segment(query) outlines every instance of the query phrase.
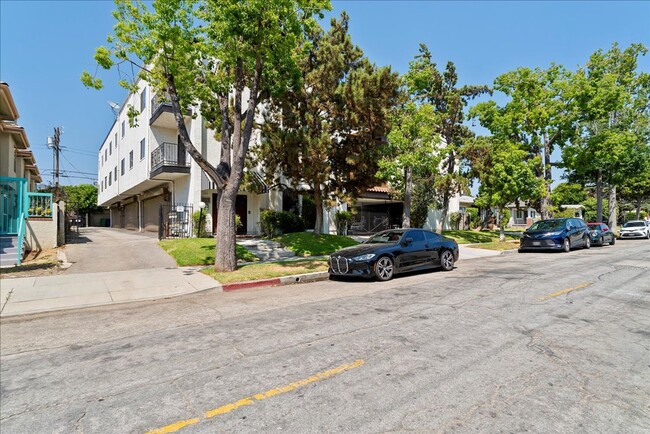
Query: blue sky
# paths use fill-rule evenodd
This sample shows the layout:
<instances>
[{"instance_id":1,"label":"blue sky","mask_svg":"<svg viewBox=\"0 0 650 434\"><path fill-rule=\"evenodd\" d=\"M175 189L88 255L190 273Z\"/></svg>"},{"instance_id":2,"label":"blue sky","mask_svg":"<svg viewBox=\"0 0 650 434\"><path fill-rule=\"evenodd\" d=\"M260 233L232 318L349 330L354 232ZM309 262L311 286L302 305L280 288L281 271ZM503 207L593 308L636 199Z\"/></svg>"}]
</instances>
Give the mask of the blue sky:
<instances>
[{"instance_id":1,"label":"blue sky","mask_svg":"<svg viewBox=\"0 0 650 434\"><path fill-rule=\"evenodd\" d=\"M350 17L350 29L353 40L377 65L390 65L401 73L406 72L420 42L428 44L435 62L443 69L449 59L455 63L461 84L491 84L498 75L521 66L546 67L555 62L571 69L585 63L591 53L600 48L607 50L614 41L624 47L637 41L650 47L650 2L595 1L558 2L426 1L333 1L333 16L346 9ZM79 77L83 70L96 71L93 59L94 48L103 44L114 23L111 12L114 8L112 1L2 1L0 5L0 79L9 84L20 114L19 124L25 128L45 181L52 181L52 153L45 145L55 126L63 126L61 167L67 177L61 179L62 184L91 183L97 170L97 151L113 121L113 115L106 101L122 102L126 95L124 90L115 84L116 74L101 73L106 86L102 91L87 90L80 84ZM640 69L650 73L650 55L641 60Z\"/></svg>"}]
</instances>

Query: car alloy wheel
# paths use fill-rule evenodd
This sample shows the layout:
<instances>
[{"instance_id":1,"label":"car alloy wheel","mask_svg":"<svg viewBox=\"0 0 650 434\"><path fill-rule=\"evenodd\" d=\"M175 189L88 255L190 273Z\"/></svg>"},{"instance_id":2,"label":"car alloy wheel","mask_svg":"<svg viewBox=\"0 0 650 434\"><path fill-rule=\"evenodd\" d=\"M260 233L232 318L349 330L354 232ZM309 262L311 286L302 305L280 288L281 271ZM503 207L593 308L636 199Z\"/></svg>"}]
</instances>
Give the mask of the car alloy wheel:
<instances>
[{"instance_id":1,"label":"car alloy wheel","mask_svg":"<svg viewBox=\"0 0 650 434\"><path fill-rule=\"evenodd\" d=\"M616 241L616 237L612 235L612 236L611 240L610 245L614 245Z\"/></svg>"},{"instance_id":2,"label":"car alloy wheel","mask_svg":"<svg viewBox=\"0 0 650 434\"><path fill-rule=\"evenodd\" d=\"M599 245L602 246L606 245L605 244L604 239L605 238L601 236L599 241Z\"/></svg>"},{"instance_id":3,"label":"car alloy wheel","mask_svg":"<svg viewBox=\"0 0 650 434\"><path fill-rule=\"evenodd\" d=\"M568 238L565 238L563 243L563 247L562 248L563 252L569 252L571 247L570 244L570 242Z\"/></svg>"},{"instance_id":4,"label":"car alloy wheel","mask_svg":"<svg viewBox=\"0 0 650 434\"><path fill-rule=\"evenodd\" d=\"M591 241L589 237L587 237L583 240L584 242L584 244L583 245L585 249L590 249L591 245Z\"/></svg>"},{"instance_id":5,"label":"car alloy wheel","mask_svg":"<svg viewBox=\"0 0 650 434\"><path fill-rule=\"evenodd\" d=\"M393 276L394 270L394 265L393 261L390 257L384 256L376 262L375 267L375 273L378 279L382 281L390 280Z\"/></svg>"},{"instance_id":6,"label":"car alloy wheel","mask_svg":"<svg viewBox=\"0 0 650 434\"><path fill-rule=\"evenodd\" d=\"M441 258L441 265L443 270L445 271L449 271L453 270L454 266L454 259L453 254L452 252L448 250L444 250L442 253Z\"/></svg>"}]
</instances>

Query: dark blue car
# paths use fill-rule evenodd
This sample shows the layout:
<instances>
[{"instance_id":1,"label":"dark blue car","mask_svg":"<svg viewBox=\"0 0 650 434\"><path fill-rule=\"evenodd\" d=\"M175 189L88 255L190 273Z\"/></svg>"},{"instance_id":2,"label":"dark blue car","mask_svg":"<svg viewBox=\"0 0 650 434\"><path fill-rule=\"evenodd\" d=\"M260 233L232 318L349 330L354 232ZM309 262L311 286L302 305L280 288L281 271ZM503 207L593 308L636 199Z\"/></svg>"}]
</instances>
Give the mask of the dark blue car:
<instances>
[{"instance_id":1,"label":"dark blue car","mask_svg":"<svg viewBox=\"0 0 650 434\"><path fill-rule=\"evenodd\" d=\"M541 250L554 250L568 252L573 248L578 247L589 249L591 245L590 233L586 223L582 219L576 218L558 218L537 221L524 232L520 241L519 252Z\"/></svg>"}]
</instances>

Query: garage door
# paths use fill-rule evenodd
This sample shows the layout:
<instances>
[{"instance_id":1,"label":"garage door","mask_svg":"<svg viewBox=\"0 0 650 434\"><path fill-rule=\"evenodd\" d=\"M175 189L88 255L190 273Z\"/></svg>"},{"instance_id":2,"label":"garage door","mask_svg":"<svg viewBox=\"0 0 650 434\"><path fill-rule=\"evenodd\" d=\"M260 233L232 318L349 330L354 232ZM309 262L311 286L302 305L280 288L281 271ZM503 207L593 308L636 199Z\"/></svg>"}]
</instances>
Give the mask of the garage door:
<instances>
[{"instance_id":1,"label":"garage door","mask_svg":"<svg viewBox=\"0 0 650 434\"><path fill-rule=\"evenodd\" d=\"M143 218L144 230L152 232L158 232L159 225L159 221L160 205L164 203L162 195L144 201L144 212Z\"/></svg>"},{"instance_id":2,"label":"garage door","mask_svg":"<svg viewBox=\"0 0 650 434\"><path fill-rule=\"evenodd\" d=\"M124 210L125 222L125 228L129 230L139 230L138 219L138 202L127 204Z\"/></svg>"}]
</instances>

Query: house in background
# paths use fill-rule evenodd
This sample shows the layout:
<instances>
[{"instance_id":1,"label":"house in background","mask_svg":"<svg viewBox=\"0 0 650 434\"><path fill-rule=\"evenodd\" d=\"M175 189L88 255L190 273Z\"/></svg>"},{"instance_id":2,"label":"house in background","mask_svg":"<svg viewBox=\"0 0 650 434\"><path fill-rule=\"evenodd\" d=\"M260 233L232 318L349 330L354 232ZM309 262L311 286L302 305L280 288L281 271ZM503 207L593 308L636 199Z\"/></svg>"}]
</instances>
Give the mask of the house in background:
<instances>
[{"instance_id":1,"label":"house in background","mask_svg":"<svg viewBox=\"0 0 650 434\"><path fill-rule=\"evenodd\" d=\"M32 250L42 250L56 247L61 239L58 229L58 207L53 202L51 193L36 193L36 184L42 182L41 176L29 144L25 130L17 124L19 114L14 100L7 83L1 82L0 87L0 266L5 267L20 265L25 253Z\"/></svg>"},{"instance_id":2,"label":"house in background","mask_svg":"<svg viewBox=\"0 0 650 434\"><path fill-rule=\"evenodd\" d=\"M194 233L192 214L205 207L204 215L211 224L206 228L208 233L216 227L217 203L217 188L186 151L179 138L171 104L164 95L155 95L150 85L142 79L138 84L138 93L129 93L99 149L98 158L98 205L110 209L110 226L143 232L148 231L157 232L160 238L177 237L191 237ZM260 212L265 209L282 210L282 191L268 188L259 173L255 172L248 177L252 181L242 186L236 200L236 211L243 224L239 234L260 234ZM186 126L193 144L214 167L219 163L221 146L215 138L215 131L207 128L203 117L197 108L187 108L184 118ZM131 126L127 114L129 105L140 111L136 126ZM258 132L251 140L259 140Z\"/></svg>"}]
</instances>

